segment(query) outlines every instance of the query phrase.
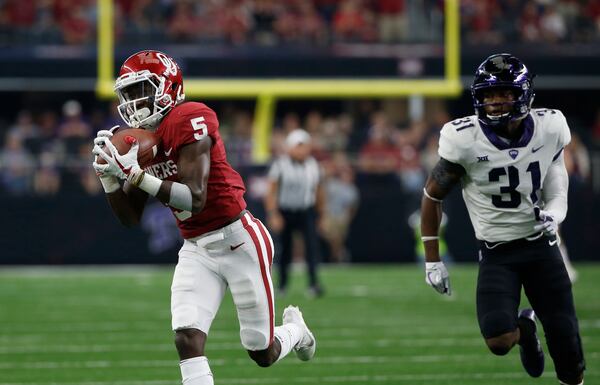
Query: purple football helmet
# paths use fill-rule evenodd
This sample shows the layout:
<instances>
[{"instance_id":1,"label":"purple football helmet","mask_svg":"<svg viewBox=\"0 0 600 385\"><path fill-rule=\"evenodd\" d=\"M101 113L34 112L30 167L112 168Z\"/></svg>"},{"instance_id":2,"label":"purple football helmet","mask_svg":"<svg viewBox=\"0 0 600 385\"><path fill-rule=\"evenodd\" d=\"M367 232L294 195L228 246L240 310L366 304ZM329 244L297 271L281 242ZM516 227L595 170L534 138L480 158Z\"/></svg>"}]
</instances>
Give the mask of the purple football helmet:
<instances>
[{"instance_id":1,"label":"purple football helmet","mask_svg":"<svg viewBox=\"0 0 600 385\"><path fill-rule=\"evenodd\" d=\"M534 99L533 82L534 75L529 71L522 61L508 53L493 54L483 61L476 70L475 77L471 89L475 111L481 123L493 127L507 126L509 122L519 120L525 118L528 114ZM486 105L483 101L484 91L492 88L509 89L514 92L515 98L511 112L497 116L488 115L485 110Z\"/></svg>"}]
</instances>

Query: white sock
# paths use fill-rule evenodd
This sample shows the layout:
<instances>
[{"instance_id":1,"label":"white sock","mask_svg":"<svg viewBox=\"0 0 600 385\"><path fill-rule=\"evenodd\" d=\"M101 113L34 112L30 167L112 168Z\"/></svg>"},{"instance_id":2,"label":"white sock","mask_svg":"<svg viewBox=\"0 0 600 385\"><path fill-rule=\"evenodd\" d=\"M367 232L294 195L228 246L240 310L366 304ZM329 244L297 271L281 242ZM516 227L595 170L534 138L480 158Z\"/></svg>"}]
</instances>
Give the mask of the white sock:
<instances>
[{"instance_id":1,"label":"white sock","mask_svg":"<svg viewBox=\"0 0 600 385\"><path fill-rule=\"evenodd\" d=\"M212 373L206 356L200 356L180 361L180 366L182 377L182 385L214 385Z\"/></svg>"},{"instance_id":2,"label":"white sock","mask_svg":"<svg viewBox=\"0 0 600 385\"><path fill-rule=\"evenodd\" d=\"M275 337L280 341L281 349L278 361L284 357L299 343L303 336L303 331L300 326L293 323L289 323L281 326L275 327L274 332Z\"/></svg>"}]
</instances>

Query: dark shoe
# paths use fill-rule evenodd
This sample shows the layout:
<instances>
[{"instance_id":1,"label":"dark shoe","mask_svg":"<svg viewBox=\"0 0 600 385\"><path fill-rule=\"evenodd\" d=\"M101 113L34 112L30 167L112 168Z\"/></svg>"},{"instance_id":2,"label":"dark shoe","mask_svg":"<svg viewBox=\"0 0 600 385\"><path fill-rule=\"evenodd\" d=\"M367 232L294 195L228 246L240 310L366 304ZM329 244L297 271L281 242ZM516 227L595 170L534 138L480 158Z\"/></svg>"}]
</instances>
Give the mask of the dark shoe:
<instances>
[{"instance_id":1,"label":"dark shoe","mask_svg":"<svg viewBox=\"0 0 600 385\"><path fill-rule=\"evenodd\" d=\"M521 361L524 368L531 377L540 377L544 370L544 353L541 344L537 335L537 329L535 312L531 309L524 309L519 312L518 320L518 324L521 336L519 341Z\"/></svg>"}]
</instances>

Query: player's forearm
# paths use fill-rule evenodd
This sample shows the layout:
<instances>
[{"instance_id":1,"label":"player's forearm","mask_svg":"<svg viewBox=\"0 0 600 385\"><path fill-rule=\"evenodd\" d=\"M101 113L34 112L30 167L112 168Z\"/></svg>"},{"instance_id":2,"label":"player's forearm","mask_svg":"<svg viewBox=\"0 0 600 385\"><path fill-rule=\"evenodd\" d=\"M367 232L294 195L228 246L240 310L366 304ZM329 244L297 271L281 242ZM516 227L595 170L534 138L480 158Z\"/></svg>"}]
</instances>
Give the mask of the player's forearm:
<instances>
[{"instance_id":1,"label":"player's forearm","mask_svg":"<svg viewBox=\"0 0 600 385\"><path fill-rule=\"evenodd\" d=\"M200 189L193 194L191 188L187 184L171 181L161 180L145 172L142 172L136 175L133 175L128 178L129 182L150 195L155 196L158 200L167 205L174 208L195 213L200 212L204 207L206 200L206 192Z\"/></svg>"},{"instance_id":2,"label":"player's forearm","mask_svg":"<svg viewBox=\"0 0 600 385\"><path fill-rule=\"evenodd\" d=\"M543 190L543 198L545 202L544 210L551 213L555 220L560 224L565 218L567 213L568 183L569 185L568 175L562 155L561 157L553 162L550 166L544 181Z\"/></svg>"},{"instance_id":3,"label":"player's forearm","mask_svg":"<svg viewBox=\"0 0 600 385\"><path fill-rule=\"evenodd\" d=\"M439 252L439 246L438 237L441 220L441 203L432 200L426 196L423 196L421 204L421 233L422 237L421 241L424 243L425 258L427 262L435 262L440 261Z\"/></svg>"},{"instance_id":4,"label":"player's forearm","mask_svg":"<svg viewBox=\"0 0 600 385\"><path fill-rule=\"evenodd\" d=\"M134 204L123 190L122 188L106 194L109 203L114 213L119 220L121 224L127 227L131 227L138 224L140 222L143 211L143 204L140 206Z\"/></svg>"}]
</instances>

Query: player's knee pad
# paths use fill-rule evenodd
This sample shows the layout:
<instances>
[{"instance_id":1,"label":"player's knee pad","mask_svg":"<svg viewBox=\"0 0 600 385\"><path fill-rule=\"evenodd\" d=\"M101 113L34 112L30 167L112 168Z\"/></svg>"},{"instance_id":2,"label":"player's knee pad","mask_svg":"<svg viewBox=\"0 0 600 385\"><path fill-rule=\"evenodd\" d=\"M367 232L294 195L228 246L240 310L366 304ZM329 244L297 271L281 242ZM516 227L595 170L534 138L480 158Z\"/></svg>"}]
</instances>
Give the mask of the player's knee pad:
<instances>
[{"instance_id":1,"label":"player's knee pad","mask_svg":"<svg viewBox=\"0 0 600 385\"><path fill-rule=\"evenodd\" d=\"M259 331L251 329L240 329L240 336L243 347L247 350L252 351L257 351L264 350L268 348L270 344L269 336Z\"/></svg>"},{"instance_id":2,"label":"player's knee pad","mask_svg":"<svg viewBox=\"0 0 600 385\"><path fill-rule=\"evenodd\" d=\"M255 284L251 279L244 277L244 279L234 281L229 283L233 299L237 309L245 309L252 308L256 306L258 302L258 298L256 293Z\"/></svg>"},{"instance_id":3,"label":"player's knee pad","mask_svg":"<svg viewBox=\"0 0 600 385\"><path fill-rule=\"evenodd\" d=\"M172 329L175 331L190 328L198 327L198 312L196 307L192 305L186 304L179 304L175 303L172 307Z\"/></svg>"},{"instance_id":4,"label":"player's knee pad","mask_svg":"<svg viewBox=\"0 0 600 385\"><path fill-rule=\"evenodd\" d=\"M517 329L516 316L507 312L498 310L489 312L482 316L480 320L480 327L482 335L487 339L494 338L513 331Z\"/></svg>"}]
</instances>

